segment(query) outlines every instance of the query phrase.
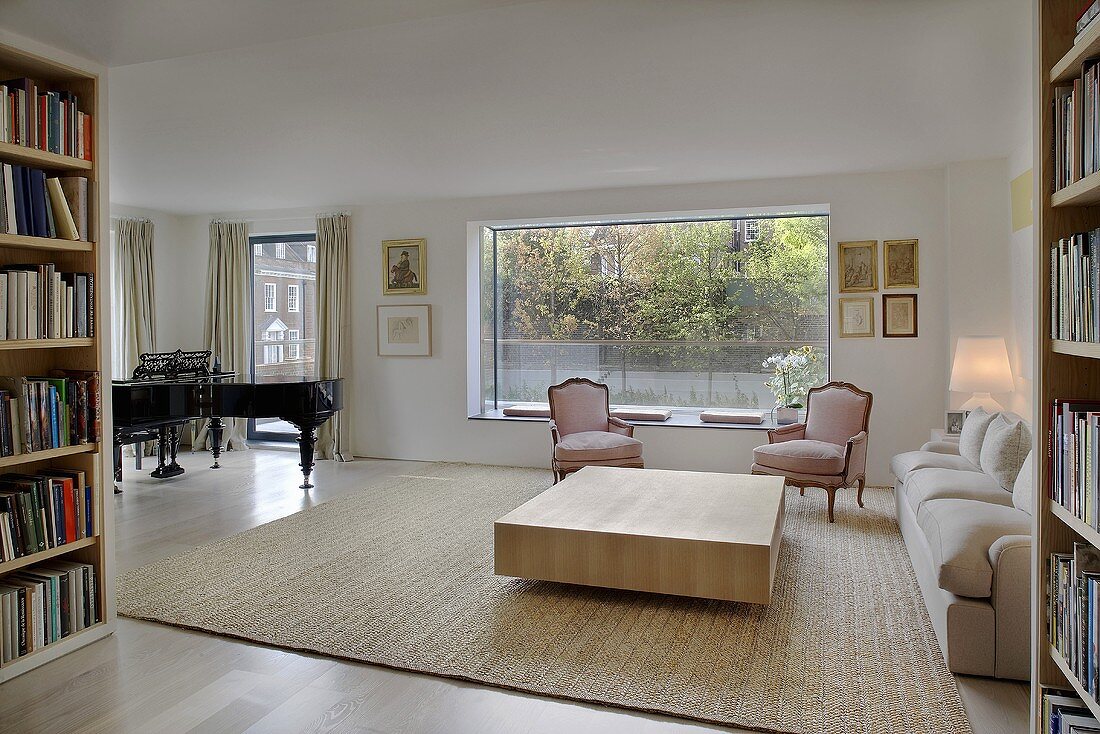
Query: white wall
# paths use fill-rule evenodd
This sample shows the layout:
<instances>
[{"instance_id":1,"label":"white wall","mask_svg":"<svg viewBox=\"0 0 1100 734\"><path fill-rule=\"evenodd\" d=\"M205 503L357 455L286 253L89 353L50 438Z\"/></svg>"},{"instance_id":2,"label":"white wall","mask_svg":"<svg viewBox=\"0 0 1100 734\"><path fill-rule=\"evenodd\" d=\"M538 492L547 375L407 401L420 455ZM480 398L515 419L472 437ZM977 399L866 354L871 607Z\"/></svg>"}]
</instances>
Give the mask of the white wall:
<instances>
[{"instance_id":1,"label":"white wall","mask_svg":"<svg viewBox=\"0 0 1100 734\"><path fill-rule=\"evenodd\" d=\"M352 212L353 363L347 376L354 403L352 442L355 455L519 465L547 465L550 439L544 424L466 419L466 234L469 221L771 206L829 204L831 212L832 305L836 309L835 243L842 240L913 238L920 239L919 338L885 340L881 335L881 291L875 295L877 335L874 339L839 339L833 325L832 375L874 392L869 478L872 483L890 483L889 456L927 441L930 428L941 427L949 399L947 385L954 335L995 332L1013 339L1009 287L1006 161L999 159L926 170L660 187L650 187L341 207ZM649 466L706 470L747 471L753 447L767 441L762 431L642 426L638 430ZM208 216L180 217L190 246L158 248L158 260L177 282L179 299L158 315L158 330L185 338L201 338L201 296L206 264ZM379 358L376 353L375 305L390 303L432 303L434 320L433 358ZM428 295L382 297L380 243L386 238L428 238ZM216 216L249 219L254 232L290 232L310 228L314 209L275 212L233 211Z\"/></svg>"}]
</instances>

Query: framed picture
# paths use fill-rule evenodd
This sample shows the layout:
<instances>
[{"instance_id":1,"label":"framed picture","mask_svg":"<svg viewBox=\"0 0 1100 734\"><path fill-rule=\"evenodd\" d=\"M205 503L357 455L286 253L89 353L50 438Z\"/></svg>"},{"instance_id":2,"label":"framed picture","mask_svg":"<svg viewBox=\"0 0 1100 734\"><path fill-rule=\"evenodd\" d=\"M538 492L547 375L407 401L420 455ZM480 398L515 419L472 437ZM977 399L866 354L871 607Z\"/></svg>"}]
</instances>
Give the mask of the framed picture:
<instances>
[{"instance_id":1,"label":"framed picture","mask_svg":"<svg viewBox=\"0 0 1100 734\"><path fill-rule=\"evenodd\" d=\"M839 278L839 291L843 293L856 292L869 292L878 290L877 279L877 240L869 241L838 242Z\"/></svg>"},{"instance_id":2,"label":"framed picture","mask_svg":"<svg viewBox=\"0 0 1100 734\"><path fill-rule=\"evenodd\" d=\"M384 284L383 294L387 295L402 294L426 294L426 239L419 239L385 240L382 244L383 274Z\"/></svg>"},{"instance_id":3,"label":"framed picture","mask_svg":"<svg viewBox=\"0 0 1100 734\"><path fill-rule=\"evenodd\" d=\"M874 312L874 297L850 297L839 299L840 319L840 338L869 337L875 337Z\"/></svg>"},{"instance_id":4,"label":"framed picture","mask_svg":"<svg viewBox=\"0 0 1100 734\"><path fill-rule=\"evenodd\" d=\"M919 284L919 245L918 240L888 240L883 242L884 268L884 288L888 289L899 288L916 288Z\"/></svg>"},{"instance_id":5,"label":"framed picture","mask_svg":"<svg viewBox=\"0 0 1100 734\"><path fill-rule=\"evenodd\" d=\"M883 337L914 337L918 336L917 319L917 294L895 295L887 295L883 294Z\"/></svg>"},{"instance_id":6,"label":"framed picture","mask_svg":"<svg viewBox=\"0 0 1100 734\"><path fill-rule=\"evenodd\" d=\"M967 413L963 411L945 411L945 435L956 436L961 434L963 424Z\"/></svg>"},{"instance_id":7,"label":"framed picture","mask_svg":"<svg viewBox=\"0 0 1100 734\"><path fill-rule=\"evenodd\" d=\"M431 305L411 305L377 306L378 356L431 356Z\"/></svg>"}]
</instances>

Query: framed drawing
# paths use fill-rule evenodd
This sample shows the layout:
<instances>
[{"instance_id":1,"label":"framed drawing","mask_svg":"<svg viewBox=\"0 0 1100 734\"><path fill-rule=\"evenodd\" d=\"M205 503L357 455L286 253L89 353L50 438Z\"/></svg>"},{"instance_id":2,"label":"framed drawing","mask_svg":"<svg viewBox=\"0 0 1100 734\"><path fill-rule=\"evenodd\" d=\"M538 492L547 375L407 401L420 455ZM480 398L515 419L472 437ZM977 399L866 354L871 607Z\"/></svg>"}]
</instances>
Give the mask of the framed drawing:
<instances>
[{"instance_id":1,"label":"framed drawing","mask_svg":"<svg viewBox=\"0 0 1100 734\"><path fill-rule=\"evenodd\" d=\"M878 290L877 279L877 240L869 241L838 242L839 280L839 291L843 293L856 292L869 292Z\"/></svg>"},{"instance_id":2,"label":"framed drawing","mask_svg":"<svg viewBox=\"0 0 1100 734\"><path fill-rule=\"evenodd\" d=\"M431 356L431 305L411 305L377 306L378 356Z\"/></svg>"},{"instance_id":3,"label":"framed drawing","mask_svg":"<svg viewBox=\"0 0 1100 734\"><path fill-rule=\"evenodd\" d=\"M384 281L384 295L403 294L426 294L426 239L385 240L382 244L383 275Z\"/></svg>"},{"instance_id":4,"label":"framed drawing","mask_svg":"<svg viewBox=\"0 0 1100 734\"><path fill-rule=\"evenodd\" d=\"M883 295L883 337L914 337L918 336L917 321L917 294L907 294L905 295Z\"/></svg>"},{"instance_id":5,"label":"framed drawing","mask_svg":"<svg viewBox=\"0 0 1100 734\"><path fill-rule=\"evenodd\" d=\"M883 242L884 268L884 288L888 289L899 288L917 288L919 284L919 245L918 240L888 240Z\"/></svg>"},{"instance_id":6,"label":"framed drawing","mask_svg":"<svg viewBox=\"0 0 1100 734\"><path fill-rule=\"evenodd\" d=\"M945 435L952 436L956 436L961 435L962 427L965 420L966 411L945 411Z\"/></svg>"},{"instance_id":7,"label":"framed drawing","mask_svg":"<svg viewBox=\"0 0 1100 734\"><path fill-rule=\"evenodd\" d=\"M874 297L869 297L839 298L840 318L840 338L869 337L875 337L874 314Z\"/></svg>"}]
</instances>

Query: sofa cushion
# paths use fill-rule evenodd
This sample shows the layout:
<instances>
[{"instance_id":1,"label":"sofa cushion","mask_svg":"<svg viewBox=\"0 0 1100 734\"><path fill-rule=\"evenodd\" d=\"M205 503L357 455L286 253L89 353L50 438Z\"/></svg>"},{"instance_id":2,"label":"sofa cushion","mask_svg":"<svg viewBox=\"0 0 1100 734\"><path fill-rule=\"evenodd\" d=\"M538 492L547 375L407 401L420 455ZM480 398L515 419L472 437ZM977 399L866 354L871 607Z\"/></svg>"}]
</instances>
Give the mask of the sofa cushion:
<instances>
[{"instance_id":1,"label":"sofa cushion","mask_svg":"<svg viewBox=\"0 0 1100 734\"><path fill-rule=\"evenodd\" d=\"M585 431L564 435L554 449L555 459L571 461L596 461L640 457L642 452L642 442L634 438L615 433L600 431Z\"/></svg>"},{"instance_id":2,"label":"sofa cushion","mask_svg":"<svg viewBox=\"0 0 1100 734\"><path fill-rule=\"evenodd\" d=\"M917 522L930 547L940 588L960 596L985 598L991 595L993 571L989 559L989 548L1000 538L1006 535L1028 535L1031 530L1031 516L1013 507L966 499L936 499L923 502L917 515Z\"/></svg>"},{"instance_id":3,"label":"sofa cushion","mask_svg":"<svg viewBox=\"0 0 1100 734\"><path fill-rule=\"evenodd\" d=\"M779 470L818 475L837 475L843 473L845 464L845 447L823 441L799 439L756 447L754 451L754 463Z\"/></svg>"},{"instance_id":4,"label":"sofa cushion","mask_svg":"<svg viewBox=\"0 0 1100 734\"><path fill-rule=\"evenodd\" d=\"M666 421L670 419L672 414L672 410L652 408L617 408L610 411L610 416L625 420L648 421Z\"/></svg>"},{"instance_id":5,"label":"sofa cushion","mask_svg":"<svg viewBox=\"0 0 1100 734\"><path fill-rule=\"evenodd\" d=\"M967 499L1007 506L1012 506L1012 494L1004 490L994 478L982 472L966 471L938 468L924 468L915 470L909 474L905 481L906 498L914 513L918 512L921 504L926 501L937 499Z\"/></svg>"},{"instance_id":6,"label":"sofa cushion","mask_svg":"<svg viewBox=\"0 0 1100 734\"><path fill-rule=\"evenodd\" d=\"M928 451L911 451L895 455L891 461L891 470L896 477L904 482L909 474L917 469L930 468L940 468L974 472L981 472L980 468L958 454L950 454Z\"/></svg>"},{"instance_id":7,"label":"sofa cushion","mask_svg":"<svg viewBox=\"0 0 1100 734\"><path fill-rule=\"evenodd\" d=\"M974 465L980 465L980 453L989 424L998 414L996 413L991 414L979 407L970 412L964 422L959 439L959 453Z\"/></svg>"},{"instance_id":8,"label":"sofa cushion","mask_svg":"<svg viewBox=\"0 0 1100 734\"><path fill-rule=\"evenodd\" d=\"M550 417L550 410L548 404L515 404L517 405L506 406L502 411L503 415L514 417Z\"/></svg>"},{"instance_id":9,"label":"sofa cushion","mask_svg":"<svg viewBox=\"0 0 1100 734\"><path fill-rule=\"evenodd\" d=\"M1023 421L1011 421L1002 414L990 422L980 454L980 465L983 471L994 477L1004 489L1011 491L1017 476L1030 449L1031 438L1029 430Z\"/></svg>"},{"instance_id":10,"label":"sofa cushion","mask_svg":"<svg viewBox=\"0 0 1100 734\"><path fill-rule=\"evenodd\" d=\"M704 410L699 415L700 422L713 423L734 423L757 424L763 423L764 419L764 412L757 410Z\"/></svg>"},{"instance_id":11,"label":"sofa cushion","mask_svg":"<svg viewBox=\"0 0 1100 734\"><path fill-rule=\"evenodd\" d=\"M1012 489L1012 503L1014 507L1029 514L1033 514L1033 491L1034 487L1033 466L1033 451L1029 451L1020 470Z\"/></svg>"}]
</instances>

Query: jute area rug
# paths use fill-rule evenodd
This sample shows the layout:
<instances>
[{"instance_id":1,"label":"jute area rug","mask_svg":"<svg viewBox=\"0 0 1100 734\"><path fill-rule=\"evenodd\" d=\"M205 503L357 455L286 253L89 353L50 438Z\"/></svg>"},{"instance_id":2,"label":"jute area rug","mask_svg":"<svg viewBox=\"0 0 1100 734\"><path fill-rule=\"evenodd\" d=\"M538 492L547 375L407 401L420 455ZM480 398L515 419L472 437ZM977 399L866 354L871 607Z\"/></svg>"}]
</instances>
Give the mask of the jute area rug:
<instances>
[{"instance_id":1,"label":"jute area rug","mask_svg":"<svg viewBox=\"0 0 1100 734\"><path fill-rule=\"evenodd\" d=\"M773 602L762 606L590 588L496 577L492 572L492 522L551 485L549 471L437 463L237 535L129 572L119 580L118 605L123 615L327 655L542 694L766 731L820 733L970 732L955 682L944 663L896 523L889 489L867 489L864 510L843 494L835 525L827 522L823 495L788 489L786 521Z\"/></svg>"}]
</instances>

